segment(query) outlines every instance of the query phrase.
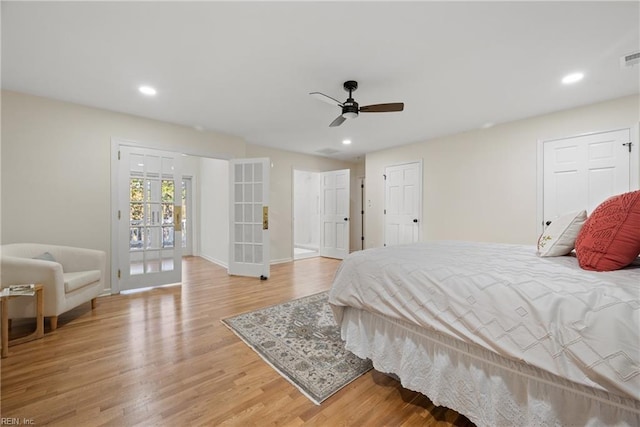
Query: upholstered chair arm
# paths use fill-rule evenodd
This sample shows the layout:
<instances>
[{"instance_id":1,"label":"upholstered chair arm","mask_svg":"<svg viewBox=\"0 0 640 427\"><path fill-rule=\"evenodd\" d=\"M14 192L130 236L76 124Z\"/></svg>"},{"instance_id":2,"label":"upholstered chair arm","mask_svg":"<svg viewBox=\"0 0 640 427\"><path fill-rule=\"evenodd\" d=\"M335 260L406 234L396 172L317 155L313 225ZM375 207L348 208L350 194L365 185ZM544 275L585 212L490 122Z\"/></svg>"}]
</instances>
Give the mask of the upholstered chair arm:
<instances>
[{"instance_id":1,"label":"upholstered chair arm","mask_svg":"<svg viewBox=\"0 0 640 427\"><path fill-rule=\"evenodd\" d=\"M44 289L45 313L55 313L56 301L64 301L64 282L62 266L56 262L34 259L9 256L2 255L0 263L0 279L2 287L17 284L42 284Z\"/></svg>"}]
</instances>

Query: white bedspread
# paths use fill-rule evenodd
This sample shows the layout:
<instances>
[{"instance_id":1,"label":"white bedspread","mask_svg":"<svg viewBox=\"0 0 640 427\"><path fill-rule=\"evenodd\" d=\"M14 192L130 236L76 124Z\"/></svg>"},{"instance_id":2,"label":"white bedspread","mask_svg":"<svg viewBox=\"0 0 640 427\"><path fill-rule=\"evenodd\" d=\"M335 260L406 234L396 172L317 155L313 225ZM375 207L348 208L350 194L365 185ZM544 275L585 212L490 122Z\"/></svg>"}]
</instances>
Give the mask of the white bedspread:
<instances>
[{"instance_id":1,"label":"white bedspread","mask_svg":"<svg viewBox=\"0 0 640 427\"><path fill-rule=\"evenodd\" d=\"M477 344L500 355L527 363L580 384L640 400L640 267L611 272L594 272L582 270L572 256L545 258L536 256L534 247L527 246L462 242L429 242L418 244L366 250L352 254L344 260L337 273L328 299L340 324L343 306L356 307L436 330L454 338Z\"/></svg>"}]
</instances>

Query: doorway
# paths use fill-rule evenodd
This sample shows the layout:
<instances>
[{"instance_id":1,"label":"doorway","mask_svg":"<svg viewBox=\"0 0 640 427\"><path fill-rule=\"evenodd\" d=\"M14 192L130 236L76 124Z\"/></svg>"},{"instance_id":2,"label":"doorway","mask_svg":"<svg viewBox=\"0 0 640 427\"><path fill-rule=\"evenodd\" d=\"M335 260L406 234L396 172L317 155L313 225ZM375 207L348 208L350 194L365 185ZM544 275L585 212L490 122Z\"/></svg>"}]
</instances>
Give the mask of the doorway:
<instances>
[{"instance_id":1,"label":"doorway","mask_svg":"<svg viewBox=\"0 0 640 427\"><path fill-rule=\"evenodd\" d=\"M351 182L349 169L320 172L304 171L293 169L293 260L319 256L343 259L350 253L350 192Z\"/></svg>"},{"instance_id":2,"label":"doorway","mask_svg":"<svg viewBox=\"0 0 640 427\"><path fill-rule=\"evenodd\" d=\"M293 169L293 259L296 260L319 256L320 236L319 200L320 196L320 173Z\"/></svg>"},{"instance_id":3,"label":"doorway","mask_svg":"<svg viewBox=\"0 0 640 427\"><path fill-rule=\"evenodd\" d=\"M111 259L111 293L116 294L121 291L151 287L167 283L179 283L182 278L179 272L182 262L182 256L199 256L227 268L229 252L229 161L202 154L190 155L164 151L127 141L114 139L112 143L111 186L111 196L113 211L111 227L112 246ZM182 230L176 233L176 225Z\"/></svg>"}]
</instances>

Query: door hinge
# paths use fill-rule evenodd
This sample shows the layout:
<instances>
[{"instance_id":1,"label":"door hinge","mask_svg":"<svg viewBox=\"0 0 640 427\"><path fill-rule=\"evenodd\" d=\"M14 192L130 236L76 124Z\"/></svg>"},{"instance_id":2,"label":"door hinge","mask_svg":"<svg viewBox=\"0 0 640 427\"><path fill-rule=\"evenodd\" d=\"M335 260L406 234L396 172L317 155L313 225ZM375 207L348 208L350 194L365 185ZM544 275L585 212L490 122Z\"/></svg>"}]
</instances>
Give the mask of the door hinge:
<instances>
[{"instance_id":1,"label":"door hinge","mask_svg":"<svg viewBox=\"0 0 640 427\"><path fill-rule=\"evenodd\" d=\"M383 174L384 180L388 179L387 178L387 175L385 174Z\"/></svg>"},{"instance_id":2,"label":"door hinge","mask_svg":"<svg viewBox=\"0 0 640 427\"><path fill-rule=\"evenodd\" d=\"M361 212L361 215L365 215L363 214L365 213L363 209Z\"/></svg>"},{"instance_id":3,"label":"door hinge","mask_svg":"<svg viewBox=\"0 0 640 427\"><path fill-rule=\"evenodd\" d=\"M630 152L632 151L632 147L633 143L631 142L627 142L629 143L624 143L621 145L626 146L628 147L628 151Z\"/></svg>"},{"instance_id":4,"label":"door hinge","mask_svg":"<svg viewBox=\"0 0 640 427\"><path fill-rule=\"evenodd\" d=\"M364 239L364 236L361 236L361 241L364 241L365 237Z\"/></svg>"},{"instance_id":5,"label":"door hinge","mask_svg":"<svg viewBox=\"0 0 640 427\"><path fill-rule=\"evenodd\" d=\"M121 277L121 271L119 268L117 274L118 279L122 278Z\"/></svg>"},{"instance_id":6,"label":"door hinge","mask_svg":"<svg viewBox=\"0 0 640 427\"><path fill-rule=\"evenodd\" d=\"M386 213L386 209L384 209L384 215L386 215L387 211Z\"/></svg>"},{"instance_id":7,"label":"door hinge","mask_svg":"<svg viewBox=\"0 0 640 427\"><path fill-rule=\"evenodd\" d=\"M119 209L118 214L118 220L122 219L121 218L121 212Z\"/></svg>"},{"instance_id":8,"label":"door hinge","mask_svg":"<svg viewBox=\"0 0 640 427\"><path fill-rule=\"evenodd\" d=\"M360 188L364 188L364 184L361 184Z\"/></svg>"},{"instance_id":9,"label":"door hinge","mask_svg":"<svg viewBox=\"0 0 640 427\"><path fill-rule=\"evenodd\" d=\"M118 151L118 160L122 159L121 158L121 153L122 152Z\"/></svg>"}]
</instances>

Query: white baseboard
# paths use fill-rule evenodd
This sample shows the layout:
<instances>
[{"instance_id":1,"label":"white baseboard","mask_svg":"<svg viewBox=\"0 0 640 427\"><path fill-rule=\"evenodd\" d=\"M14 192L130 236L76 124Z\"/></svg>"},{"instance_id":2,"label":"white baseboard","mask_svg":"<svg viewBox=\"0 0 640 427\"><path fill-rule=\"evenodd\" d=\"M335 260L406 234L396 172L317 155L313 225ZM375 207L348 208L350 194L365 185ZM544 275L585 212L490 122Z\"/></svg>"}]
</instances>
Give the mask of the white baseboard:
<instances>
[{"instance_id":1,"label":"white baseboard","mask_svg":"<svg viewBox=\"0 0 640 427\"><path fill-rule=\"evenodd\" d=\"M316 251L316 252L319 251L319 247L318 245L308 244L302 244L296 243L295 245L294 243L294 248L298 247L299 248Z\"/></svg>"},{"instance_id":2,"label":"white baseboard","mask_svg":"<svg viewBox=\"0 0 640 427\"><path fill-rule=\"evenodd\" d=\"M220 260L213 258L209 256L203 255L199 255L200 257L209 261L224 268L228 268L228 264Z\"/></svg>"}]
</instances>

